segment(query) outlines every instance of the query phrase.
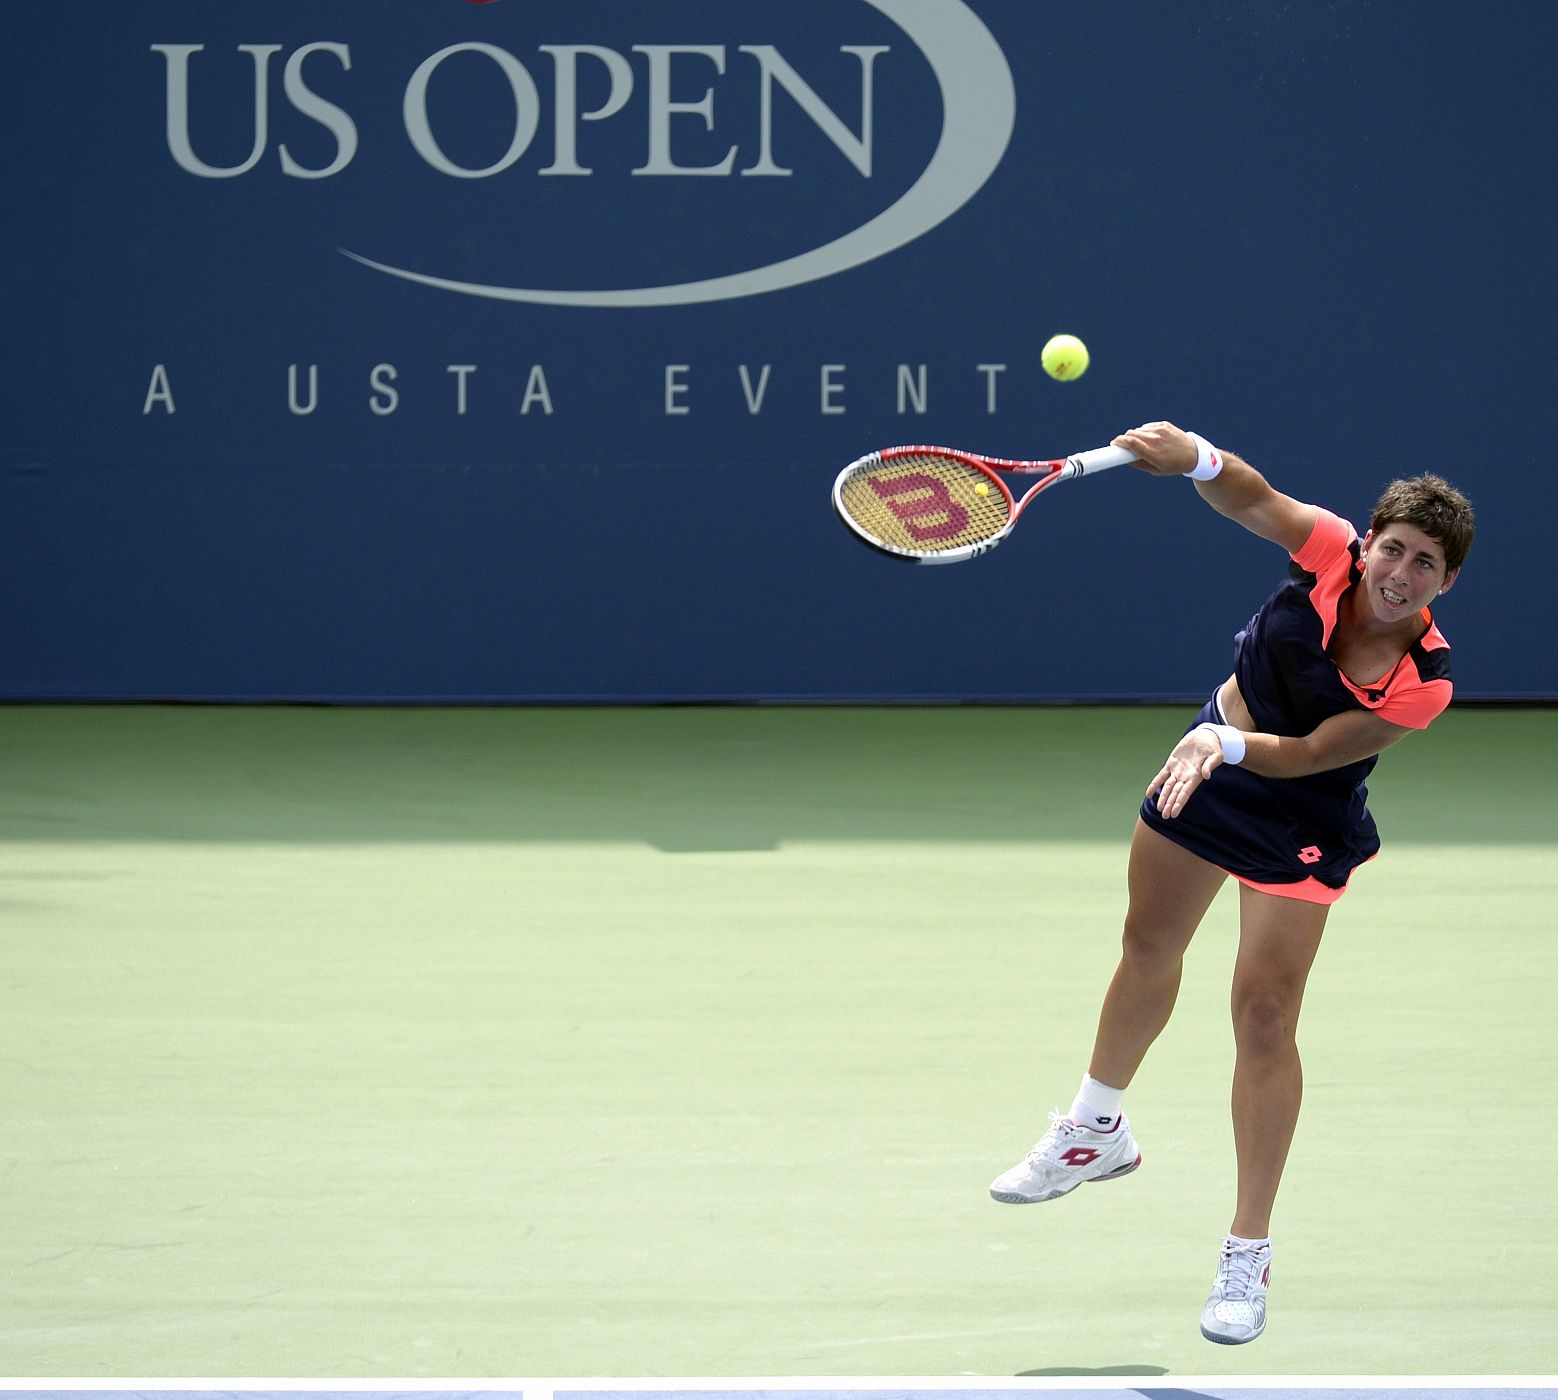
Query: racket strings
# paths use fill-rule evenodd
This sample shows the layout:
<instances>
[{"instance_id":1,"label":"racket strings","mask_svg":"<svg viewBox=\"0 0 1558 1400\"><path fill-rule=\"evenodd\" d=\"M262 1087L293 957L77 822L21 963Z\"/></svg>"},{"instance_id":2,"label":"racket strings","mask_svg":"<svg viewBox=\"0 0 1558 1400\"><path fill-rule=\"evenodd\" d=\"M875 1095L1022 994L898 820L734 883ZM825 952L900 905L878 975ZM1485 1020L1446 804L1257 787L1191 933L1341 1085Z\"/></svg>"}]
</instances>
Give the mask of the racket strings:
<instances>
[{"instance_id":1,"label":"racket strings","mask_svg":"<svg viewBox=\"0 0 1558 1400\"><path fill-rule=\"evenodd\" d=\"M1011 520L1011 506L1007 495L981 471L955 458L924 451L866 463L845 482L839 495L843 508L862 531L894 548L919 553L935 553L954 550L987 541L1001 532Z\"/></svg>"}]
</instances>

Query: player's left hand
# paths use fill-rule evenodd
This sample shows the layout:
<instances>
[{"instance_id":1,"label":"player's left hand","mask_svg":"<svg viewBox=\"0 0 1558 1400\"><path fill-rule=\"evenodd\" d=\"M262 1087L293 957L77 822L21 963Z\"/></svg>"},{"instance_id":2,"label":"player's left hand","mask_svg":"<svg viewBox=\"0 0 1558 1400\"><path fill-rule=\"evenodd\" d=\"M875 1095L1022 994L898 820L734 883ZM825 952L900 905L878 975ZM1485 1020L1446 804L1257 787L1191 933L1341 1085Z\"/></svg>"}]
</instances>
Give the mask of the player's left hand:
<instances>
[{"instance_id":1,"label":"player's left hand","mask_svg":"<svg viewBox=\"0 0 1558 1400\"><path fill-rule=\"evenodd\" d=\"M1165 819L1172 819L1181 813L1192 794L1224 761L1221 743L1215 734L1199 726L1184 735L1175 746L1148 787L1147 796L1157 795L1157 810Z\"/></svg>"},{"instance_id":2,"label":"player's left hand","mask_svg":"<svg viewBox=\"0 0 1558 1400\"><path fill-rule=\"evenodd\" d=\"M1113 444L1133 453L1136 459L1130 465L1155 476L1173 476L1182 475L1194 469L1198 460L1198 451L1195 443L1185 431L1166 421L1146 423L1113 439Z\"/></svg>"}]
</instances>

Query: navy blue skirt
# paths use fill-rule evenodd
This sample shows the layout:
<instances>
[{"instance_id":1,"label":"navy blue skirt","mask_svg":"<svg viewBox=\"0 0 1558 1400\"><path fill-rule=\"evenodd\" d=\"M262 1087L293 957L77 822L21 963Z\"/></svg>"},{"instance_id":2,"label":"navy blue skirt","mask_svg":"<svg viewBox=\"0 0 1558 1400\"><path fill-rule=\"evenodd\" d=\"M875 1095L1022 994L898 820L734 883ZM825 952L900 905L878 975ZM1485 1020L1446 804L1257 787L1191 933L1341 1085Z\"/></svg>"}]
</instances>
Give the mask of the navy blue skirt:
<instances>
[{"instance_id":1,"label":"navy blue skirt","mask_svg":"<svg viewBox=\"0 0 1558 1400\"><path fill-rule=\"evenodd\" d=\"M1167 821L1157 812L1155 795L1145 799L1139 813L1147 826L1256 889L1327 904L1343 893L1353 870L1379 852L1378 830L1368 809L1366 784L1331 772L1292 779L1270 779L1224 763L1193 793L1180 815ZM1185 732L1201 723L1224 723L1214 694Z\"/></svg>"}]
</instances>

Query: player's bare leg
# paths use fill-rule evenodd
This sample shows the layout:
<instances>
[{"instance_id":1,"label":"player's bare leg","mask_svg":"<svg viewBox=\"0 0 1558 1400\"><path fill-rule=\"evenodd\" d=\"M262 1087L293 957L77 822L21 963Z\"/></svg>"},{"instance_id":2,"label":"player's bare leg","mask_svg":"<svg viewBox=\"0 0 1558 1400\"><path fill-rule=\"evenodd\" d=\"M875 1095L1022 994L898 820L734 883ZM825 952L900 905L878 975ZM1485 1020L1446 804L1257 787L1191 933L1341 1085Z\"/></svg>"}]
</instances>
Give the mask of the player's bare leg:
<instances>
[{"instance_id":1,"label":"player's bare leg","mask_svg":"<svg viewBox=\"0 0 1558 1400\"><path fill-rule=\"evenodd\" d=\"M1102 1005L1089 1072L1094 1079L1120 1089L1128 1088L1148 1049L1166 1025L1177 999L1185 950L1227 874L1154 831L1138 818L1131 848L1128 872L1129 904L1122 937L1122 955Z\"/></svg>"},{"instance_id":2,"label":"player's bare leg","mask_svg":"<svg viewBox=\"0 0 1558 1400\"><path fill-rule=\"evenodd\" d=\"M1089 1074L1091 1079L1123 1091L1172 1011L1179 985L1183 952L1226 875L1138 822L1129 865L1130 904L1122 940L1122 957L1105 999ZM1048 1130L1021 1163L998 1176L990 1188L994 1199L1012 1204L1055 1200L1082 1184L1116 1179L1135 1170L1142 1158L1124 1114L1079 1119L1055 1112Z\"/></svg>"},{"instance_id":3,"label":"player's bare leg","mask_svg":"<svg viewBox=\"0 0 1558 1400\"><path fill-rule=\"evenodd\" d=\"M1304 989L1325 925L1328 907L1259 893L1246 887L1241 889L1241 935L1231 998L1236 1046L1232 1107L1239 1190L1231 1231L1221 1245L1213 1287L1202 1314L1201 1332L1209 1341L1240 1345L1260 1337L1266 1325L1272 1256L1269 1228L1271 1211L1297 1121L1302 1094L1302 1071L1295 1035Z\"/></svg>"},{"instance_id":4,"label":"player's bare leg","mask_svg":"<svg viewBox=\"0 0 1558 1400\"><path fill-rule=\"evenodd\" d=\"M1241 896L1241 932L1231 997L1236 1049L1232 1111L1238 1174L1238 1196L1231 1234L1256 1240L1268 1235L1271 1210L1299 1114L1303 1082L1296 1030L1304 990L1325 926L1328 906L1277 897L1242 887Z\"/></svg>"}]
</instances>

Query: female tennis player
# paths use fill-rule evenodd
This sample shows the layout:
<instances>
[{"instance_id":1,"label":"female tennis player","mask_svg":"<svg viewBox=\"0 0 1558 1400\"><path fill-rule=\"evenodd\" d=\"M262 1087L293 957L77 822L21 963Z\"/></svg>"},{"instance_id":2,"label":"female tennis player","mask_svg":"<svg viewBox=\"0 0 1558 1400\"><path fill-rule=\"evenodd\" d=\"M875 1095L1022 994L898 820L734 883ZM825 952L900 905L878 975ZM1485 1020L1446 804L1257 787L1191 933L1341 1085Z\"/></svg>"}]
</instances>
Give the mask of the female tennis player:
<instances>
[{"instance_id":1,"label":"female tennis player","mask_svg":"<svg viewBox=\"0 0 1558 1400\"><path fill-rule=\"evenodd\" d=\"M1231 1345L1251 1341L1264 1330L1271 1258L1270 1215L1299 1112L1302 1082L1296 1027L1305 984L1330 910L1356 868L1379 850L1364 783L1382 751L1441 714L1451 696L1449 649L1427 606L1453 586L1474 537L1473 511L1463 494L1435 475L1396 481L1379 498L1366 536L1331 512L1281 494L1249 463L1167 423L1155 421L1114 439L1151 475L1190 476L1213 509L1290 553L1290 573L1235 639L1234 673L1219 686L1149 783L1130 851L1123 954L1104 999L1088 1072L1067 1115L1051 1115L1051 1127L1023 1161L991 1184L994 1199L1017 1204L1053 1200L1084 1184L1131 1173L1143 1160L1121 1109L1122 1096L1175 1005L1185 950L1219 888L1230 875L1239 883L1240 934L1231 998L1236 1047L1232 1109L1237 1168L1237 1201L1200 1326L1206 1339Z\"/></svg>"}]
</instances>

